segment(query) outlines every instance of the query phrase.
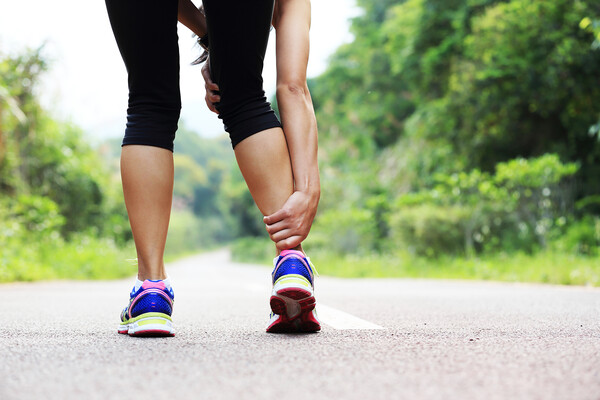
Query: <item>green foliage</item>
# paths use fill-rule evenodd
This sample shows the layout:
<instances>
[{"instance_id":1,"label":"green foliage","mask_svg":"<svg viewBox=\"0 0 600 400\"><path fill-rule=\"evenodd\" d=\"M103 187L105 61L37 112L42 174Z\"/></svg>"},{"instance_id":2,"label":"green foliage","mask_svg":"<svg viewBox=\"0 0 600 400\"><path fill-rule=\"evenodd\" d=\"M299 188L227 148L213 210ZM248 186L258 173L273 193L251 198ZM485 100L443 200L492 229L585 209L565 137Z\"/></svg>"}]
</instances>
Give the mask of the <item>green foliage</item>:
<instances>
[{"instance_id":1,"label":"green foliage","mask_svg":"<svg viewBox=\"0 0 600 400\"><path fill-rule=\"evenodd\" d=\"M600 259L596 256L592 257L573 254L560 250L549 250L540 252L533 255L520 252L500 253L468 258L444 255L436 258L420 257L401 249L383 254L346 254L342 255L323 249L311 249L310 253L311 259L321 275L325 275L349 278L375 277L382 278L396 277L407 278L495 280L513 282L540 282L554 284L600 286ZM268 239L246 238L236 240L231 247L233 261L257 263L267 266L274 255L272 245Z\"/></svg>"},{"instance_id":2,"label":"green foliage","mask_svg":"<svg viewBox=\"0 0 600 400\"><path fill-rule=\"evenodd\" d=\"M196 133L187 129L184 123L180 122L175 146L176 178L174 195L176 199L184 199L197 216L211 216L220 215L219 198L225 177L229 172L230 166L234 161L233 153L229 139L226 135L209 139L201 137ZM186 164L177 158L187 159Z\"/></svg>"},{"instance_id":3,"label":"green foliage","mask_svg":"<svg viewBox=\"0 0 600 400\"><path fill-rule=\"evenodd\" d=\"M563 252L545 251L533 255L519 252L501 253L479 257L468 257L442 256L435 259L419 257L401 251L393 254L374 254L366 256L347 255L343 257L334 256L324 253L312 253L311 258L321 274L343 277L387 277L449 279L472 279L517 282L539 282L552 284L600 286L600 259L596 257L580 256Z\"/></svg>"},{"instance_id":4,"label":"green foliage","mask_svg":"<svg viewBox=\"0 0 600 400\"><path fill-rule=\"evenodd\" d=\"M464 57L454 64L455 72L450 79L449 97L454 101L448 105L447 113L455 116L454 137L460 143L459 152L470 155L475 165L490 170L496 162L519 156L531 157L547 152L557 152L562 156L572 160L584 160L589 157L597 158L597 149L587 132L590 125L597 120L597 109L594 105L600 97L600 89L596 83L600 54L590 51L588 37L578 29L581 14L592 11L591 2L572 1L534 2L515 0L498 4L472 20L472 32L464 38Z\"/></svg>"},{"instance_id":5,"label":"green foliage","mask_svg":"<svg viewBox=\"0 0 600 400\"><path fill-rule=\"evenodd\" d=\"M375 234L376 230L375 221L373 217L373 213L367 209L330 209L320 213L313 227L312 233L306 243L307 249L324 249L338 254L342 254L365 251L369 251L375 247L375 242L377 238Z\"/></svg>"},{"instance_id":6,"label":"green foliage","mask_svg":"<svg viewBox=\"0 0 600 400\"><path fill-rule=\"evenodd\" d=\"M411 253L433 257L442 254L455 254L464 248L466 226L463 222L469 218L469 210L463 207L442 207L425 204L399 210L393 216L391 222L392 231L391 240L399 246L405 247Z\"/></svg>"},{"instance_id":7,"label":"green foliage","mask_svg":"<svg viewBox=\"0 0 600 400\"><path fill-rule=\"evenodd\" d=\"M72 125L55 121L38 104L35 89L40 76L47 66L41 53L42 48L14 56L1 56L0 61L0 85L3 95L0 101L0 184L0 193L14 202L21 202L28 198L44 199L55 204L62 219L60 233L64 238L85 231L92 235L108 235L122 242L122 228L126 223L123 212L116 212L116 201L107 198L107 193L114 193L111 187L118 185L118 181L111 179L93 149L85 143L82 132Z\"/></svg>"},{"instance_id":8,"label":"green foliage","mask_svg":"<svg viewBox=\"0 0 600 400\"><path fill-rule=\"evenodd\" d=\"M131 263L127 259L135 258L135 250L129 246L119 245L111 239L92 236L84 234L72 234L67 241L60 235L65 219L59 212L59 206L47 197L19 195L16 199L6 198L0 202L0 264L0 282L45 280L50 279L103 279L124 277L135 273Z\"/></svg>"},{"instance_id":9,"label":"green foliage","mask_svg":"<svg viewBox=\"0 0 600 400\"><path fill-rule=\"evenodd\" d=\"M339 48L325 73L310 82L320 127L323 196L312 236L318 243L333 231L331 214L353 215L351 210L368 210L377 223L365 222L361 241L355 246L346 246L347 253L387 252L400 249L428 257L443 257L448 254L469 256L522 251L529 253L557 247L583 255L592 242L590 224L577 225L585 214L595 219L600 213L600 202L594 200L600 193L600 106L600 53L592 43L597 40L600 6L591 0L540 2L520 0L400 0L392 1L360 0L364 13L353 21L354 42ZM340 230L345 232L345 218L340 218ZM369 201L379 197L379 209Z\"/></svg>"},{"instance_id":10,"label":"green foliage","mask_svg":"<svg viewBox=\"0 0 600 400\"><path fill-rule=\"evenodd\" d=\"M594 40L591 45L594 50L600 50L600 19L595 19L593 20L588 17L585 17L580 21L579 26L581 29L594 35Z\"/></svg>"},{"instance_id":11,"label":"green foliage","mask_svg":"<svg viewBox=\"0 0 600 400\"><path fill-rule=\"evenodd\" d=\"M201 217L196 216L190 209L185 210L175 210L171 213L171 217L167 240L165 253L168 258L172 259L187 254L194 253L201 249L209 249L221 244L230 238L226 227L221 218L217 216L209 217L205 216Z\"/></svg>"},{"instance_id":12,"label":"green foliage","mask_svg":"<svg viewBox=\"0 0 600 400\"><path fill-rule=\"evenodd\" d=\"M352 27L356 37L352 44L341 47L334 57L327 72L313 82L315 103L329 163L342 165L345 160L329 156L334 148L347 157L374 157L373 148L385 149L381 155L387 163L395 161L395 170L386 182L395 186L418 188L430 183L431 175L437 172L449 173L474 168L489 172L493 171L496 163L520 157L536 157L548 152L559 154L562 159L580 162L579 178L585 183L580 188L583 195L600 192L598 173L599 158L598 129L591 129L599 120L600 87L597 83L600 66L600 53L589 48L594 39L592 23L600 17L596 2L563 0L550 2L471 0L410 0L389 2L361 1L366 13L355 20ZM381 141L380 134L392 139Z\"/></svg>"},{"instance_id":13,"label":"green foliage","mask_svg":"<svg viewBox=\"0 0 600 400\"><path fill-rule=\"evenodd\" d=\"M567 225L565 232L560 232L551 244L551 247L561 252L586 256L598 256L600 247L600 217L585 216L582 220L574 221Z\"/></svg>"},{"instance_id":14,"label":"green foliage","mask_svg":"<svg viewBox=\"0 0 600 400\"><path fill-rule=\"evenodd\" d=\"M15 201L8 200L3 203L3 219L10 224L3 225L5 229L12 224L12 229L29 231L40 238L47 235L51 235L59 233L64 223L65 219L59 212L59 207L50 199L45 197L20 195Z\"/></svg>"},{"instance_id":15,"label":"green foliage","mask_svg":"<svg viewBox=\"0 0 600 400\"><path fill-rule=\"evenodd\" d=\"M187 203L192 203L195 199L195 192L206 186L208 182L207 175L203 168L200 166L189 156L181 154L175 154L174 157L175 177L173 194Z\"/></svg>"},{"instance_id":16,"label":"green foliage","mask_svg":"<svg viewBox=\"0 0 600 400\"><path fill-rule=\"evenodd\" d=\"M322 193L319 211L306 246L323 273L352 276L424 276L537 281L599 285L598 260L600 201L600 5L595 0L357 0L364 12L352 21L353 42L340 47L322 76L309 80L320 130L320 162ZM34 238L42 254L53 246L73 250L75 242L108 240L122 246L131 240L116 170L106 171L75 127L52 120L37 104L34 87L46 64L39 50L0 59L0 228L4 265L21 256L36 275L39 262L13 250ZM204 140L181 124L176 142L174 208L168 246L170 256L236 238L233 254L243 254L243 260L271 258L273 247L266 234L262 218L235 163L227 136ZM116 168L116 154L109 161Z\"/></svg>"},{"instance_id":17,"label":"green foliage","mask_svg":"<svg viewBox=\"0 0 600 400\"><path fill-rule=\"evenodd\" d=\"M223 223L228 227L231 238L246 237L268 237L263 220L263 216L256 206L243 178L236 164L230 162L228 173L225 175L219 195L219 209L223 218Z\"/></svg>"},{"instance_id":18,"label":"green foliage","mask_svg":"<svg viewBox=\"0 0 600 400\"><path fill-rule=\"evenodd\" d=\"M250 237L241 237L233 241L230 246L233 261L248 263L260 263L264 264L267 260L270 260L276 256L273 244L268 238Z\"/></svg>"},{"instance_id":19,"label":"green foliage","mask_svg":"<svg viewBox=\"0 0 600 400\"><path fill-rule=\"evenodd\" d=\"M16 55L0 55L0 249L0 281L66 278L99 278L120 277L133 272L123 267L123 249L131 237L118 180L108 174L95 151L85 143L82 132L70 124L59 122L50 117L38 104L36 90L41 74L46 70L47 65L41 49L26 50Z\"/></svg>"},{"instance_id":20,"label":"green foliage","mask_svg":"<svg viewBox=\"0 0 600 400\"><path fill-rule=\"evenodd\" d=\"M475 252L505 250L520 250L533 251L536 247L545 248L552 229L560 229L565 216L573 211L572 189L568 178L576 173L577 167L574 163L562 164L556 155L546 155L533 160L518 159L496 165L496 174L491 176L476 169L470 172L448 175L440 174L436 175L437 184L430 190L400 196L394 208L391 226L393 240L419 255L436 256L443 254L462 254L471 255Z\"/></svg>"},{"instance_id":21,"label":"green foliage","mask_svg":"<svg viewBox=\"0 0 600 400\"><path fill-rule=\"evenodd\" d=\"M129 276L135 274L135 251L131 246L125 247L117 246L112 240L87 236L72 236L69 241L65 241L59 235L47 237L40 241L32 241L30 236L20 237L13 236L0 238L0 244L2 248L0 255L0 282L45 280L54 279L114 279Z\"/></svg>"}]
</instances>

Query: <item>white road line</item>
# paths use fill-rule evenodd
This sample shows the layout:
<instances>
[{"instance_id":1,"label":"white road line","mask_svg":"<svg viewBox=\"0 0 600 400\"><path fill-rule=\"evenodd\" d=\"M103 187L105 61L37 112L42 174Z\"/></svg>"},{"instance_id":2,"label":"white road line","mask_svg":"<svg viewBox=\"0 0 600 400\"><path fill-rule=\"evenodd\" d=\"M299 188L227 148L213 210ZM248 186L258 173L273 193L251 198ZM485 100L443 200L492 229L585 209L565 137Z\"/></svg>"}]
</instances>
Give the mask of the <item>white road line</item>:
<instances>
[{"instance_id":1,"label":"white road line","mask_svg":"<svg viewBox=\"0 0 600 400\"><path fill-rule=\"evenodd\" d=\"M352 315L328 306L321 304L317 304L317 313L320 321L335 329L340 330L363 329L386 329L383 327Z\"/></svg>"},{"instance_id":2,"label":"white road line","mask_svg":"<svg viewBox=\"0 0 600 400\"><path fill-rule=\"evenodd\" d=\"M317 312L319 320L323 323L337 330L363 330L386 329L383 327L365 320L334 308L317 303ZM266 293L267 287L263 285L249 284L243 284L242 287L247 290L254 293Z\"/></svg>"}]
</instances>

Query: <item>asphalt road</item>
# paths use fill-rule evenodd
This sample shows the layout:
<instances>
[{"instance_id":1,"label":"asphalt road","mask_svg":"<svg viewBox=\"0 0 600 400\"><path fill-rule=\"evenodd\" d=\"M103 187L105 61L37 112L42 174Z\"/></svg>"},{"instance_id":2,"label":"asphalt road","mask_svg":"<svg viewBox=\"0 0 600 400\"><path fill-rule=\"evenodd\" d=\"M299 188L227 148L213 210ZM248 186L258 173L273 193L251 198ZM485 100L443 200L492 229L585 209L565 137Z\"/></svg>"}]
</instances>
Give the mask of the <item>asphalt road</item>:
<instances>
[{"instance_id":1,"label":"asphalt road","mask_svg":"<svg viewBox=\"0 0 600 400\"><path fill-rule=\"evenodd\" d=\"M320 277L316 282L317 309L324 325L321 333L300 335L278 335L264 333L268 317L269 267L233 264L222 250L186 259L168 266L176 294L174 318L177 334L175 338L134 338L117 334L118 317L127 300L134 279L106 282L54 282L0 285L0 399L254 399L600 399L600 290L590 288L469 282L390 279L339 279Z\"/></svg>"}]
</instances>

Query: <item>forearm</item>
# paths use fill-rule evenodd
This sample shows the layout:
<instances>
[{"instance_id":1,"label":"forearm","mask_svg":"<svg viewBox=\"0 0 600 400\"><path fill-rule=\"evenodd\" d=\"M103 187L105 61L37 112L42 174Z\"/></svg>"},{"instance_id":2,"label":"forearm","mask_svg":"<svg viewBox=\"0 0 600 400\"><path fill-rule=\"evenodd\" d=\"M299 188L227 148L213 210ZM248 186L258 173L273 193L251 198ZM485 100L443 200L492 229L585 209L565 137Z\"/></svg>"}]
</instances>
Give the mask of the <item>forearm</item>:
<instances>
[{"instance_id":1,"label":"forearm","mask_svg":"<svg viewBox=\"0 0 600 400\"><path fill-rule=\"evenodd\" d=\"M178 9L178 19L181 23L187 27L199 37L203 37L207 33L206 20L204 16L194 4L191 0L179 0Z\"/></svg>"},{"instance_id":2,"label":"forearm","mask_svg":"<svg viewBox=\"0 0 600 400\"><path fill-rule=\"evenodd\" d=\"M310 6L310 0L278 0L273 19L273 23L276 31L277 77L277 100L290 155L294 178L295 190L309 193L318 197L320 193L320 187L317 154L318 142L317 126L311 97L306 82L306 74L309 52Z\"/></svg>"},{"instance_id":3,"label":"forearm","mask_svg":"<svg viewBox=\"0 0 600 400\"><path fill-rule=\"evenodd\" d=\"M310 94L306 84L300 87L289 84L279 84L277 91L277 97L280 114L291 160L294 179L295 190L305 192L318 199L320 192L320 183L317 154L318 150L318 139L317 124Z\"/></svg>"}]
</instances>

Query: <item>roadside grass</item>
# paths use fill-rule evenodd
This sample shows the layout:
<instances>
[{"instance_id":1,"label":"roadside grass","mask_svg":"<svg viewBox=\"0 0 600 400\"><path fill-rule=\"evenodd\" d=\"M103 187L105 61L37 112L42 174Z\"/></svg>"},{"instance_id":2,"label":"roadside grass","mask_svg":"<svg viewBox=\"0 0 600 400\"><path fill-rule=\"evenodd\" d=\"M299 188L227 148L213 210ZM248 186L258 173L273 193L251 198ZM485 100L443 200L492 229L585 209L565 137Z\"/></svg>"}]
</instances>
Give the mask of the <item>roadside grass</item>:
<instances>
[{"instance_id":1,"label":"roadside grass","mask_svg":"<svg viewBox=\"0 0 600 400\"><path fill-rule=\"evenodd\" d=\"M81 236L66 242L60 239L28 243L30 244L17 243L4 247L0 260L0 282L52 280L57 279L115 279L133 275L135 270L135 251L132 245L121 249L112 240Z\"/></svg>"},{"instance_id":2,"label":"roadside grass","mask_svg":"<svg viewBox=\"0 0 600 400\"><path fill-rule=\"evenodd\" d=\"M365 277L382 278L389 277L412 278L491 280L515 282L532 282L556 284L600 286L600 256L589 257L551 251L541 252L533 255L524 253L488 255L470 258L442 257L435 259L418 257L399 251L390 255L373 254L365 255L342 255L329 254L322 251L312 251L308 247L308 253L315 264L320 274L341 277ZM26 244L19 242L4 242L0 258L0 282L52 280L57 279L116 279L136 275L135 249L132 243L124 247L119 247L112 240L78 236L67 242L59 238L35 241ZM231 245L233 261L257 263L269 265L275 254L271 241L264 238L245 238L234 241ZM166 261L171 261L215 246L204 247L200 238L185 234L191 227L175 222L167 247Z\"/></svg>"},{"instance_id":3,"label":"roadside grass","mask_svg":"<svg viewBox=\"0 0 600 400\"><path fill-rule=\"evenodd\" d=\"M0 237L0 283L22 281L33 281L63 279L83 280L88 279L115 279L133 276L137 273L136 251L133 242L120 246L110 239L82 235L74 236L68 242L58 235L38 235L34 237ZM169 262L185 256L195 254L215 247L215 243L209 243L207 239L209 234L199 229L199 222L191 213L181 212L173 212L164 260Z\"/></svg>"},{"instance_id":4,"label":"roadside grass","mask_svg":"<svg viewBox=\"0 0 600 400\"><path fill-rule=\"evenodd\" d=\"M549 251L532 254L521 253L507 254L503 253L470 258L445 256L435 259L414 256L406 252L398 251L391 255L372 254L368 255L333 255L318 251L312 252L307 252L321 275L352 278L361 277L384 278L388 277L405 278L488 280L516 282L529 282L568 285L577 285L600 286L600 257L589 257ZM239 239L231 247L233 260L240 262L249 262L267 264L275 254L269 239Z\"/></svg>"}]
</instances>

